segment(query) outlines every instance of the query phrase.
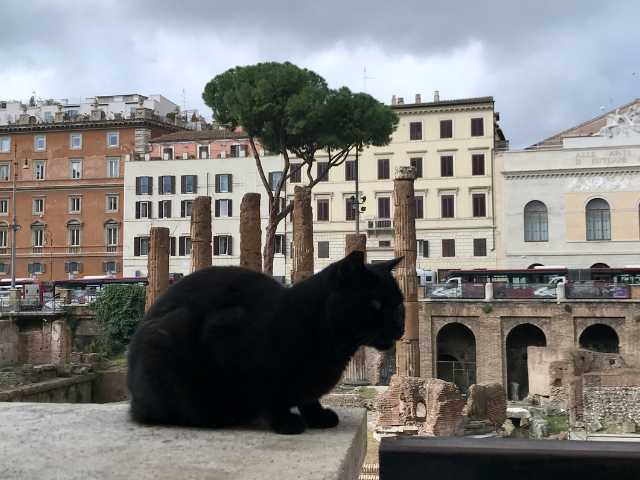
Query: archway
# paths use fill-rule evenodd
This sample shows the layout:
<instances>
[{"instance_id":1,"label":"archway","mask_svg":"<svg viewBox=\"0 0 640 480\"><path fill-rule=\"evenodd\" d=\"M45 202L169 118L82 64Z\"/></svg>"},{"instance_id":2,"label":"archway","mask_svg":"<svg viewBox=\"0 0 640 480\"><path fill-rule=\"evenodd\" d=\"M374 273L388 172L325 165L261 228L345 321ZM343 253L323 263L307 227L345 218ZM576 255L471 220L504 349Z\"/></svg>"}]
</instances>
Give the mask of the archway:
<instances>
[{"instance_id":1,"label":"archway","mask_svg":"<svg viewBox=\"0 0 640 480\"><path fill-rule=\"evenodd\" d=\"M537 267L542 267L543 265L539 263L535 263L530 265L526 268L529 269L535 269Z\"/></svg>"},{"instance_id":2,"label":"archway","mask_svg":"<svg viewBox=\"0 0 640 480\"><path fill-rule=\"evenodd\" d=\"M441 328L437 336L436 342L437 362L437 378L450 382L455 383L462 392L467 393L469 386L476 383L476 342L474 334L469 328L462 324L458 323L450 323Z\"/></svg>"},{"instance_id":3,"label":"archway","mask_svg":"<svg viewBox=\"0 0 640 480\"><path fill-rule=\"evenodd\" d=\"M610 326L603 324L594 324L585 329L580 336L579 341L580 347L592 351L607 353L619 353L619 338L615 330Z\"/></svg>"},{"instance_id":4,"label":"archway","mask_svg":"<svg viewBox=\"0 0 640 480\"><path fill-rule=\"evenodd\" d=\"M605 263L599 263L592 264L590 268L593 269L607 269L611 267Z\"/></svg>"},{"instance_id":5,"label":"archway","mask_svg":"<svg viewBox=\"0 0 640 480\"><path fill-rule=\"evenodd\" d=\"M528 346L535 346L542 347L546 346L546 338L544 332L538 327L529 323L525 323L517 326L511 330L507 336L506 342L507 383L509 394L509 398L513 400L520 400L526 398L529 392L528 356L527 351Z\"/></svg>"}]
</instances>

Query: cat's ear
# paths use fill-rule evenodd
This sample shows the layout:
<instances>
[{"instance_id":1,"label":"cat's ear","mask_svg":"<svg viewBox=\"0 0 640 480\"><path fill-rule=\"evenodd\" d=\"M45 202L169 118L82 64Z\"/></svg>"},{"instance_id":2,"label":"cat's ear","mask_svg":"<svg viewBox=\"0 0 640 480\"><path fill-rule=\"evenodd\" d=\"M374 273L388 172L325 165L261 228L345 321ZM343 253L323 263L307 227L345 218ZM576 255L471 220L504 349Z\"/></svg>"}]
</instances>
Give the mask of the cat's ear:
<instances>
[{"instance_id":1,"label":"cat's ear","mask_svg":"<svg viewBox=\"0 0 640 480\"><path fill-rule=\"evenodd\" d=\"M374 264L372 267L379 272L384 273L389 273L404 259L404 255L391 260Z\"/></svg>"},{"instance_id":2,"label":"cat's ear","mask_svg":"<svg viewBox=\"0 0 640 480\"><path fill-rule=\"evenodd\" d=\"M361 251L355 250L338 262L337 273L340 281L349 281L350 279L357 278L365 270L364 257L364 253Z\"/></svg>"}]
</instances>

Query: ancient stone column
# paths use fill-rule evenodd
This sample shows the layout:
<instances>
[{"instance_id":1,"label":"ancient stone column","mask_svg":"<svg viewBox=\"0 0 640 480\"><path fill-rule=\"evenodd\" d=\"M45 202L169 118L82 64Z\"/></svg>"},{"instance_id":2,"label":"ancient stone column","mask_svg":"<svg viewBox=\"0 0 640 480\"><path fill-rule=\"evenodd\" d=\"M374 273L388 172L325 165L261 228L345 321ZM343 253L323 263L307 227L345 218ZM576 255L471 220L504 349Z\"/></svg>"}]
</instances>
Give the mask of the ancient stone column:
<instances>
[{"instance_id":1,"label":"ancient stone column","mask_svg":"<svg viewBox=\"0 0 640 480\"><path fill-rule=\"evenodd\" d=\"M260 194L256 193L246 193L243 197L240 208L240 266L262 273L261 237L260 202Z\"/></svg>"},{"instance_id":2,"label":"ancient stone column","mask_svg":"<svg viewBox=\"0 0 640 480\"><path fill-rule=\"evenodd\" d=\"M403 293L405 300L405 333L401 340L396 343L396 362L398 375L416 377L420 375L419 369L418 316L416 260L417 248L415 222L415 198L414 187L415 169L411 167L397 167L394 182L394 219L395 243L394 252L396 257L404 257L403 261L394 269L394 275Z\"/></svg>"},{"instance_id":3,"label":"ancient stone column","mask_svg":"<svg viewBox=\"0 0 640 480\"><path fill-rule=\"evenodd\" d=\"M211 244L212 238L211 217L211 197L203 196L198 196L193 202L191 220L191 241L192 245L191 258L191 272L212 266L212 249Z\"/></svg>"},{"instance_id":4,"label":"ancient stone column","mask_svg":"<svg viewBox=\"0 0 640 480\"><path fill-rule=\"evenodd\" d=\"M147 279L148 281L145 308L147 311L153 303L167 290L169 282L169 258L170 248L169 229L165 227L152 227L150 231L150 245L148 255L148 272Z\"/></svg>"},{"instance_id":5,"label":"ancient stone column","mask_svg":"<svg viewBox=\"0 0 640 480\"><path fill-rule=\"evenodd\" d=\"M314 256L313 233L313 214L311 204L311 189L307 187L296 186L294 190L293 231L293 252L292 257L293 261L292 278L294 284L309 277L314 274Z\"/></svg>"},{"instance_id":6,"label":"ancient stone column","mask_svg":"<svg viewBox=\"0 0 640 480\"><path fill-rule=\"evenodd\" d=\"M366 347L363 346L358 349L347 366L343 376L343 383L357 385L370 383L367 378L366 365ZM345 257L354 251L361 251L365 253L365 262L366 260L366 234L346 234Z\"/></svg>"}]
</instances>

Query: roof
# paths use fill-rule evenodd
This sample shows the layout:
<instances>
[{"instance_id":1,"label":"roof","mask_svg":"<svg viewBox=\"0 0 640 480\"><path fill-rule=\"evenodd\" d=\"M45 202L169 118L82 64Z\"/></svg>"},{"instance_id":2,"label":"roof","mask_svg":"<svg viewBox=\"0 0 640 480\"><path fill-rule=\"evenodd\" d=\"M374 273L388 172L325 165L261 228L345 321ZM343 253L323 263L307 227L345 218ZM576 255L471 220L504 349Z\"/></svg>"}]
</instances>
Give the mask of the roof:
<instances>
[{"instance_id":1,"label":"roof","mask_svg":"<svg viewBox=\"0 0 640 480\"><path fill-rule=\"evenodd\" d=\"M562 145L563 137L586 136L590 136L598 133L600 129L606 126L607 120L607 116L619 110L623 113L633 106L640 106L640 98L637 98L626 104L617 107L609 111L556 134L530 146L529 148L534 148L558 146Z\"/></svg>"},{"instance_id":2,"label":"roof","mask_svg":"<svg viewBox=\"0 0 640 480\"><path fill-rule=\"evenodd\" d=\"M422 107L443 107L450 106L469 105L489 103L495 102L492 96L486 96L484 97L477 97L458 99L446 100L442 100L435 102L407 103L391 105L391 109L406 109Z\"/></svg>"},{"instance_id":3,"label":"roof","mask_svg":"<svg viewBox=\"0 0 640 480\"><path fill-rule=\"evenodd\" d=\"M159 143L189 141L220 140L229 139L237 139L248 138L248 135L244 132L234 132L224 129L213 129L209 130L187 130L175 132L156 137L150 140L151 143Z\"/></svg>"}]
</instances>

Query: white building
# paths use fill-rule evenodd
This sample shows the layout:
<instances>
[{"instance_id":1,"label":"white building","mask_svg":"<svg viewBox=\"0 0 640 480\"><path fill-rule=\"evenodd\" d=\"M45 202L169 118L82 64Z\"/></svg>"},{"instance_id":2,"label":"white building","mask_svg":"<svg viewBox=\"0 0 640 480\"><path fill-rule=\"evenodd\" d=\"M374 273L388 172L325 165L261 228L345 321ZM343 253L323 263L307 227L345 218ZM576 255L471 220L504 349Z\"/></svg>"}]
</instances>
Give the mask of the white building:
<instances>
[{"instance_id":1,"label":"white building","mask_svg":"<svg viewBox=\"0 0 640 480\"><path fill-rule=\"evenodd\" d=\"M267 222L268 200L257 171L253 157L245 155L246 139L233 133L222 139L220 130L178 132L152 140L153 151L165 151L170 148L171 155L155 156L147 155L148 160L125 162L123 276L145 276L147 272L148 235L152 226L169 227L171 240L170 273L189 274L191 266L190 217L191 203L197 195L212 196L213 265L238 265L240 251L239 220L241 200L246 192L262 193L261 206L263 241ZM287 228L292 227L286 218L280 224L276 241L277 252L274 259L274 276L281 280L290 274L291 264L285 253ZM263 166L267 175L282 169L282 157L263 157Z\"/></svg>"},{"instance_id":2,"label":"white building","mask_svg":"<svg viewBox=\"0 0 640 480\"><path fill-rule=\"evenodd\" d=\"M504 268L527 268L534 265L559 266L570 268L589 268L595 265L616 268L640 264L640 98L630 103L551 137L525 150L501 152L496 157L497 167L500 173L496 191L496 200L499 207L499 267Z\"/></svg>"}]
</instances>

